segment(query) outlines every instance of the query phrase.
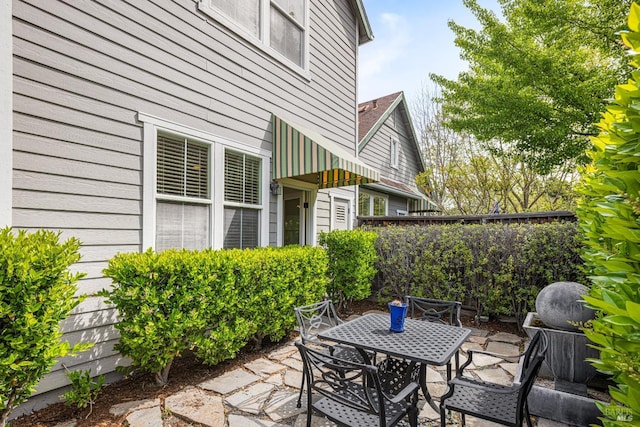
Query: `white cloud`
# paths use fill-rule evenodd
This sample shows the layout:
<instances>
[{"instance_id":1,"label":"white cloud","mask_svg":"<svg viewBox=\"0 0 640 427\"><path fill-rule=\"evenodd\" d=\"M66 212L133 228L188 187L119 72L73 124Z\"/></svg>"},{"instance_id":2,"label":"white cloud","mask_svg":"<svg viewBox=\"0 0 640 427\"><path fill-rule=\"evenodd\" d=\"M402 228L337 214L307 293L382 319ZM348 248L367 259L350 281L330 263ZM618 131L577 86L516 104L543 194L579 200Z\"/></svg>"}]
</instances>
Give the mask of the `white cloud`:
<instances>
[{"instance_id":1,"label":"white cloud","mask_svg":"<svg viewBox=\"0 0 640 427\"><path fill-rule=\"evenodd\" d=\"M410 25L407 19L400 15L392 13L383 13L379 16L379 20L376 38L371 43L360 48L360 64L359 73L361 82L361 86L365 86L370 78L378 74L388 72L388 68L400 58L408 54L411 41L411 30Z\"/></svg>"}]
</instances>

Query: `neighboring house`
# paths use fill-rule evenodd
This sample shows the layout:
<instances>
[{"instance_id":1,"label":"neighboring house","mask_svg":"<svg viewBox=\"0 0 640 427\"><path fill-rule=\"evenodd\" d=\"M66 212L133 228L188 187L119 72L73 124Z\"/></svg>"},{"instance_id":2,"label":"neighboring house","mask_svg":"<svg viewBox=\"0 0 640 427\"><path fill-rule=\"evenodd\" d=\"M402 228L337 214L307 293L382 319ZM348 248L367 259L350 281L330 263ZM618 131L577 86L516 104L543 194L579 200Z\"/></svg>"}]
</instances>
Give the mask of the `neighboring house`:
<instances>
[{"instance_id":1,"label":"neighboring house","mask_svg":"<svg viewBox=\"0 0 640 427\"><path fill-rule=\"evenodd\" d=\"M44 228L62 231L62 238L77 237L82 243L82 260L72 268L88 274L80 283L80 292L90 295L62 326L68 341L96 341L92 351L61 361L73 369L91 369L93 374L109 373L125 361L112 347L117 341L116 312L94 293L112 284L101 273L115 253L174 247L195 248L250 247L296 243L315 244L317 232L340 228L343 221L352 221L351 210L342 207L355 204L356 185L378 181L378 172L357 160L357 47L373 38L361 0L222 0L54 1L14 0L0 5L0 82L2 93L0 108L0 224L30 230ZM69 383L60 362L39 385L37 393L57 400L60 387ZM33 408L47 399L30 399Z\"/></svg>"},{"instance_id":2,"label":"neighboring house","mask_svg":"<svg viewBox=\"0 0 640 427\"><path fill-rule=\"evenodd\" d=\"M406 101L403 92L398 92L380 98L359 104L358 110L359 124L359 138L358 151L360 160L380 171L381 175L379 182L362 184L359 188L358 209L358 216L397 216L428 213L434 210L436 206L416 187L415 178L425 167Z\"/></svg>"}]
</instances>

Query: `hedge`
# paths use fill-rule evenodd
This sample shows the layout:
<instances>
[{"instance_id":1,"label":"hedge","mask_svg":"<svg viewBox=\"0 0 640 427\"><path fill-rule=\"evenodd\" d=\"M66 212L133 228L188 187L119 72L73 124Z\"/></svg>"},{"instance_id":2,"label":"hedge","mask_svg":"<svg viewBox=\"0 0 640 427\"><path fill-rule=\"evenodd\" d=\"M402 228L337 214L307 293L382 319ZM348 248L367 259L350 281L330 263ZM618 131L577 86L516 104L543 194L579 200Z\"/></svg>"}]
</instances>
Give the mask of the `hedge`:
<instances>
[{"instance_id":1,"label":"hedge","mask_svg":"<svg viewBox=\"0 0 640 427\"><path fill-rule=\"evenodd\" d=\"M378 254L377 275L378 296L383 300L410 295L441 299L458 300L471 305L478 316L501 314L515 316L520 326L527 312L534 307L535 298L542 287L557 281L571 281L584 282L577 226L573 223L551 223L547 224L520 224L444 225L378 228L374 229L378 234L376 249Z\"/></svg>"},{"instance_id":2,"label":"hedge","mask_svg":"<svg viewBox=\"0 0 640 427\"><path fill-rule=\"evenodd\" d=\"M69 272L68 268L80 259L79 250L80 242L76 239L70 239L63 242L59 240L60 233L42 230L30 234L22 230L15 232L9 227L0 230L0 426L4 426L12 409L28 399L39 381L61 357L69 353L87 349L90 345L81 343L70 350L69 343L61 340L60 322L71 314L72 310L80 303L81 299L73 297L77 291L76 281L84 274Z\"/></svg>"},{"instance_id":3,"label":"hedge","mask_svg":"<svg viewBox=\"0 0 640 427\"><path fill-rule=\"evenodd\" d=\"M346 303L355 300L361 300L371 296L371 285L376 273L375 266L377 256L375 247L376 233L359 230L336 230L326 233L321 233L319 237L319 244L326 248L328 257L328 275L329 279L328 294L333 301L337 302L340 310L344 309Z\"/></svg>"},{"instance_id":4,"label":"hedge","mask_svg":"<svg viewBox=\"0 0 640 427\"><path fill-rule=\"evenodd\" d=\"M119 322L116 326L121 336L116 348L122 354L131 358L133 366L154 373L159 384L166 384L172 361L186 350L192 350L204 363L213 364L233 357L251 338L259 345L264 337L274 340L281 339L295 327L294 307L320 300L325 295L327 282L326 274L327 258L324 250L310 247L287 247L238 250L205 250L201 251L169 250L159 253L152 252L119 254L111 260L103 273L114 281L113 288L101 292L119 311Z\"/></svg>"}]
</instances>

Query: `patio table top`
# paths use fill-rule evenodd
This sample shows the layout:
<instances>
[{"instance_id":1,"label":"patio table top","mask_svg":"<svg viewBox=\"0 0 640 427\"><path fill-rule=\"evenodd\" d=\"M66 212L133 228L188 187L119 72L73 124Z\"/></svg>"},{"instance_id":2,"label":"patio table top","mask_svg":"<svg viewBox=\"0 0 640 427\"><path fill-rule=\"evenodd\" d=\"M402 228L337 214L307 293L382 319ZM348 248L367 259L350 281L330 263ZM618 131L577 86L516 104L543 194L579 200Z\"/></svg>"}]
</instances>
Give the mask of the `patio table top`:
<instances>
[{"instance_id":1,"label":"patio table top","mask_svg":"<svg viewBox=\"0 0 640 427\"><path fill-rule=\"evenodd\" d=\"M317 335L324 340L351 345L360 348L429 365L441 366L447 364L452 357L471 333L469 329L409 318L405 319L404 332L390 332L390 318L388 314L367 314L321 332Z\"/></svg>"}]
</instances>

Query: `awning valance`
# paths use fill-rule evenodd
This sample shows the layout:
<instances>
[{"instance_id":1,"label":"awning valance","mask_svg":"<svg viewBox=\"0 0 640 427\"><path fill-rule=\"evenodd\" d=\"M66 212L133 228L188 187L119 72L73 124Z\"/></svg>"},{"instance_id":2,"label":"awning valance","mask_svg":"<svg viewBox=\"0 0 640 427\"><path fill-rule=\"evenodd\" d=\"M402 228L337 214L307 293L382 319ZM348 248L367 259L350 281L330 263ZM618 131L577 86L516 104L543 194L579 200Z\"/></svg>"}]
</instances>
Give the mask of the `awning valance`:
<instances>
[{"instance_id":1,"label":"awning valance","mask_svg":"<svg viewBox=\"0 0 640 427\"><path fill-rule=\"evenodd\" d=\"M419 213L440 212L436 204L430 200L426 198L422 198L420 199L413 199L409 200L409 213L415 213L415 214Z\"/></svg>"},{"instance_id":2,"label":"awning valance","mask_svg":"<svg viewBox=\"0 0 640 427\"><path fill-rule=\"evenodd\" d=\"M272 117L273 129L274 161L272 179L293 178L314 183L320 188L329 188L378 182L380 174L375 170L370 168L344 149L326 138L312 131L273 115Z\"/></svg>"}]
</instances>

